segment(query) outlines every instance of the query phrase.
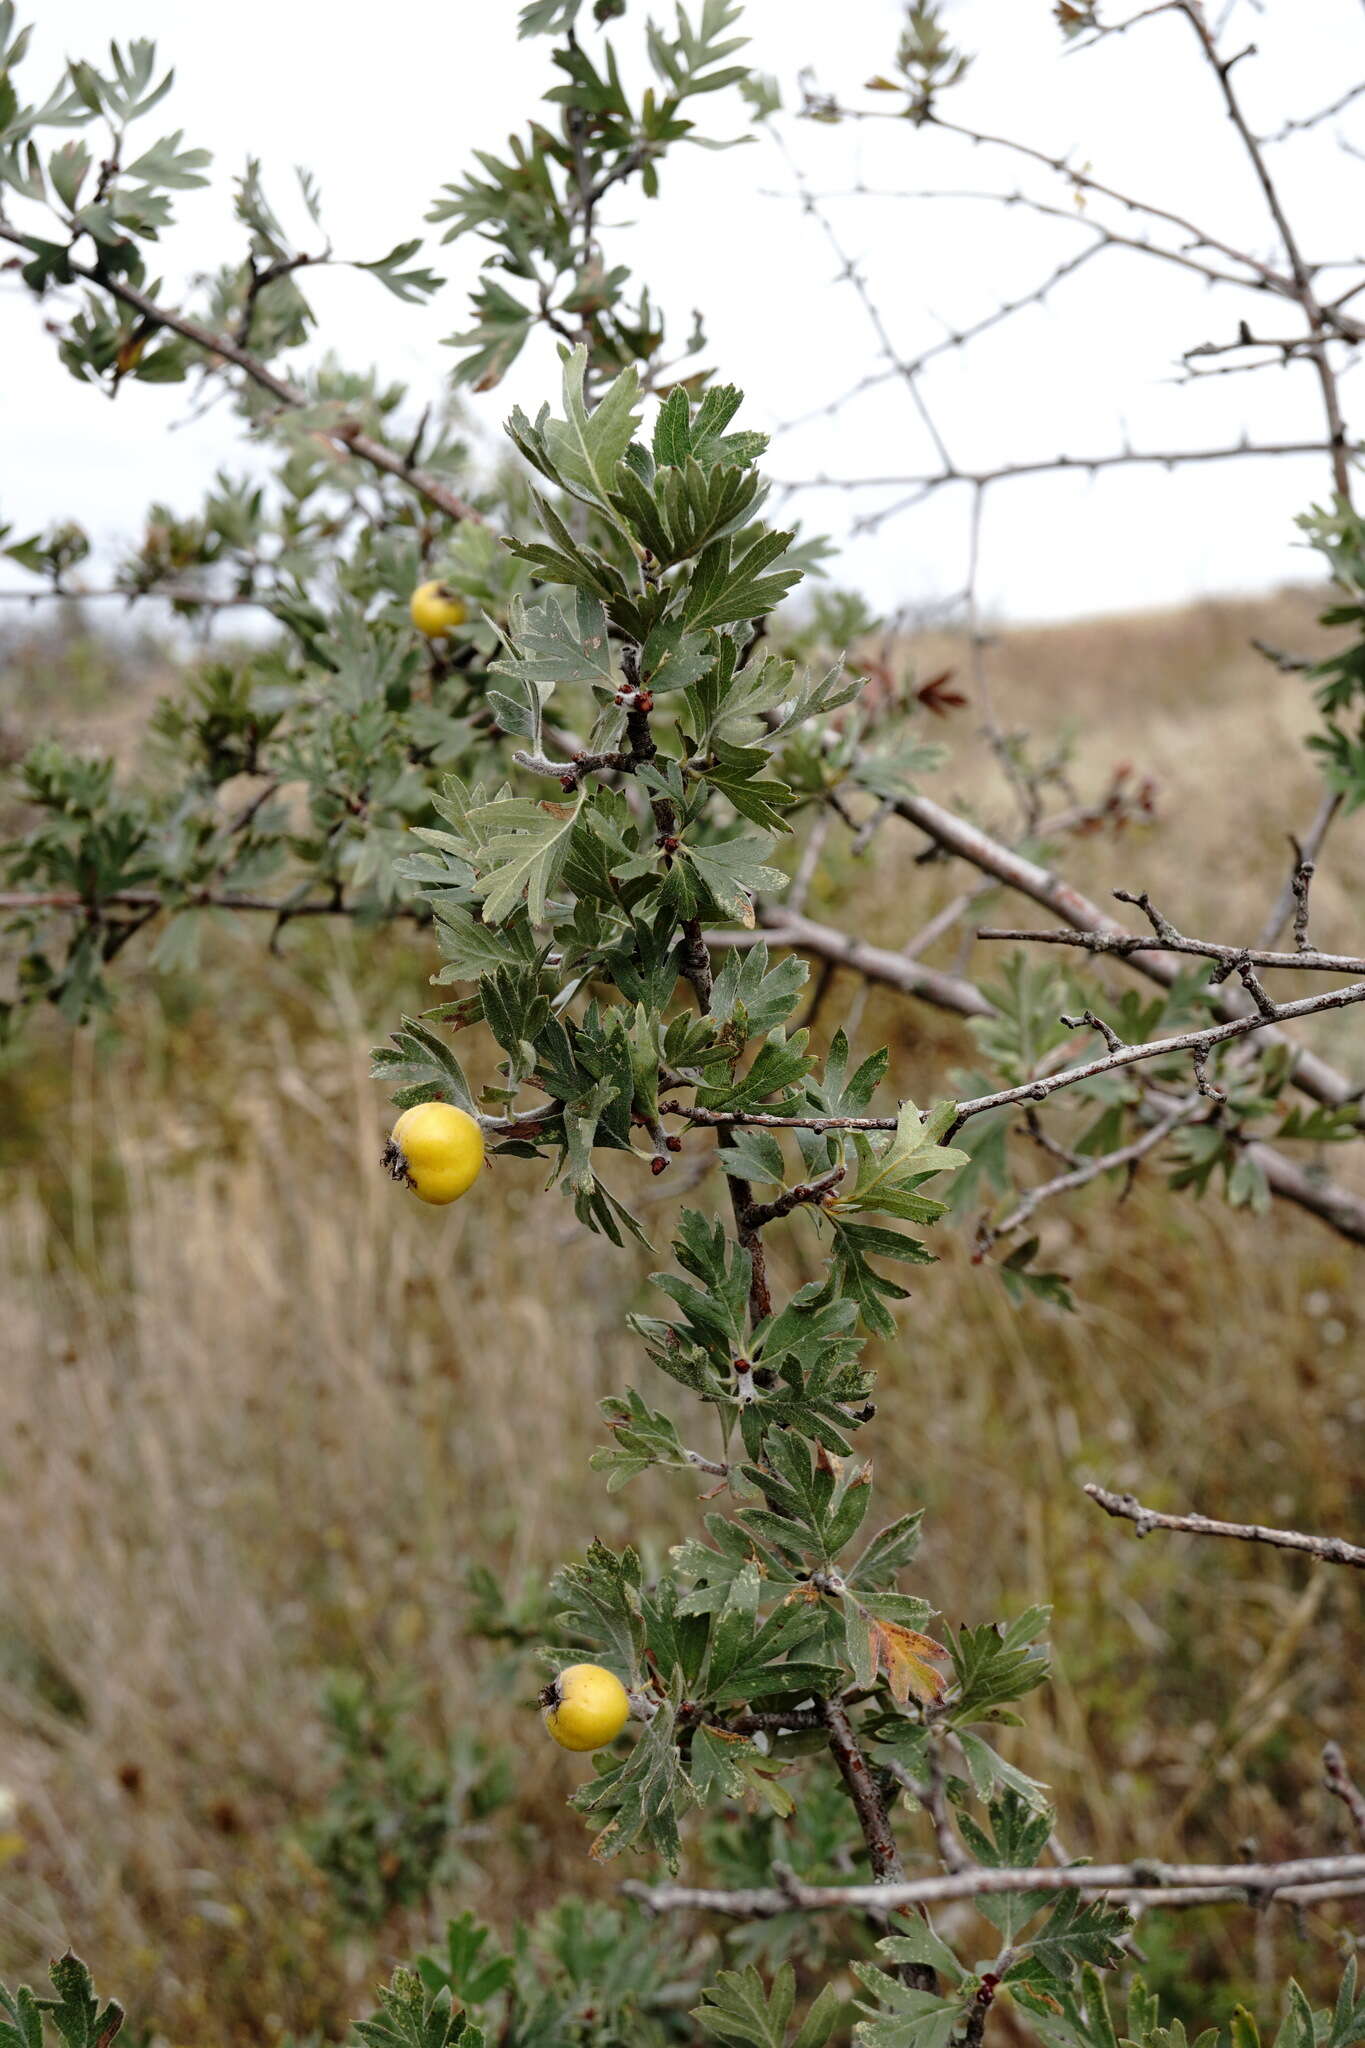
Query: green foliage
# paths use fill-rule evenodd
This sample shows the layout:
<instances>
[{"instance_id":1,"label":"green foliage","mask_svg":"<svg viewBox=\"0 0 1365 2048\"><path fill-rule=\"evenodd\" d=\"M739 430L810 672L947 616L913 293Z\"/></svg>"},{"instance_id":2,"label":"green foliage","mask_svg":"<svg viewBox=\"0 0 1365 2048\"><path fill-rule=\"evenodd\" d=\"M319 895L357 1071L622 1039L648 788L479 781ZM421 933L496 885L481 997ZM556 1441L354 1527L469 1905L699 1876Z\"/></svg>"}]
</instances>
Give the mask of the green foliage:
<instances>
[{"instance_id":1,"label":"green foliage","mask_svg":"<svg viewBox=\"0 0 1365 2048\"><path fill-rule=\"evenodd\" d=\"M465 2013L454 2011L449 1989L431 1991L416 1971L400 1968L379 1994L379 2009L368 2019L357 2022L355 2032L365 2048L448 2048L460 2041L468 2048L483 2048L484 2034L469 2023Z\"/></svg>"},{"instance_id":2,"label":"green foliage","mask_svg":"<svg viewBox=\"0 0 1365 2048\"><path fill-rule=\"evenodd\" d=\"M124 2009L113 2000L100 2003L87 1967L69 1950L49 1966L53 1996L41 1998L25 1985L12 1993L0 1984L0 2048L42 2048L51 2037L47 2028L60 2039L64 2048L108 2048L124 2025ZM0 44L7 26L0 10Z\"/></svg>"},{"instance_id":3,"label":"green foliage","mask_svg":"<svg viewBox=\"0 0 1365 2048\"><path fill-rule=\"evenodd\" d=\"M360 1678L338 1677L329 1686L323 1706L338 1770L325 1810L300 1831L304 1847L327 1881L343 1916L359 1924L380 1925L397 1907L423 1902L438 1887L471 1872L468 1843L488 1817L506 1805L512 1788L507 1758L473 1738L462 1739L448 1755L421 1744L409 1725L408 1703L399 1697L377 1697Z\"/></svg>"},{"instance_id":4,"label":"green foliage","mask_svg":"<svg viewBox=\"0 0 1365 2048\"><path fill-rule=\"evenodd\" d=\"M694 2016L708 2035L738 2048L824 2048L841 2016L841 2002L835 1985L826 1985L796 2030L790 2029L795 1999L795 1974L789 1963L777 1973L769 1992L753 1965L741 1972L722 1972Z\"/></svg>"},{"instance_id":5,"label":"green foliage","mask_svg":"<svg viewBox=\"0 0 1365 2048\"><path fill-rule=\"evenodd\" d=\"M1141 1974L1130 1978L1127 1989L1127 2018L1122 2033L1111 2009L1109 1992L1095 1965L1086 1962L1055 1999L1041 1998L1024 1984L1014 1993L1027 2010L1033 2028L1049 2048L1115 2048L1120 2039L1136 2048L1191 2048L1185 2024L1178 2018L1163 2021L1161 2004ZM1274 2048L1349 2048L1365 2025L1365 2001L1358 1992L1355 1958L1346 1965L1334 2006L1315 2011L1295 1980L1288 1982L1285 2013L1273 2038ZM1208 2027L1196 2036L1196 2048L1260 2048L1263 2033L1251 2011L1239 2004L1227 2027Z\"/></svg>"},{"instance_id":6,"label":"green foliage","mask_svg":"<svg viewBox=\"0 0 1365 2048\"><path fill-rule=\"evenodd\" d=\"M747 67L725 62L743 48L746 39L729 35L741 11L731 0L702 0L695 19L678 7L673 37L650 24L645 35L648 59L657 81L633 103L609 42L597 59L576 34L580 0L541 0L521 10L522 36L564 35L553 57L565 80L544 95L560 117L555 127L535 122L526 137L511 137L506 157L476 151L479 169L444 187L427 219L445 229L444 242L476 232L495 250L475 297L476 325L449 338L460 352L456 380L483 391L499 383L536 328L547 321L582 338L593 373L608 373L661 350L666 326L646 293L628 303L629 270L605 265L591 233L595 209L611 188L637 178L646 198L658 196L660 164L674 145L725 146L701 134L683 109L688 101L744 82ZM624 12L624 0L599 1L592 11L599 25ZM705 343L698 329L683 354L694 355Z\"/></svg>"},{"instance_id":7,"label":"green foliage","mask_svg":"<svg viewBox=\"0 0 1365 2048\"><path fill-rule=\"evenodd\" d=\"M1004 1939L1003 1953L989 1970L968 1970L926 1923L913 1923L908 1932L881 1940L878 1951L891 1963L931 1969L948 1989L932 1991L905 1983L882 1967L856 1965L856 1976L878 2002L854 2033L860 2048L941 2048L974 2007L989 2006L1001 1991L1033 2015L1059 2011L1080 1971L1096 1983L1095 1971L1117 1967L1130 1918L1124 1909L1082 1902L1076 1893L1027 1892L979 1898L973 1903ZM1029 1866L1037 1861L1051 1833L1052 1816L1008 1791L989 1806L989 1831L964 1818L963 1834L976 1859L987 1868Z\"/></svg>"},{"instance_id":8,"label":"green foliage","mask_svg":"<svg viewBox=\"0 0 1365 2048\"><path fill-rule=\"evenodd\" d=\"M1313 546L1323 555L1342 597L1322 615L1324 625L1350 628L1355 636L1342 649L1308 670L1315 700L1323 721L1323 729L1310 737L1308 745L1318 755L1329 786L1339 792L1348 811L1365 804L1365 523L1349 503L1339 499L1329 508L1316 507L1297 521Z\"/></svg>"},{"instance_id":9,"label":"green foliage","mask_svg":"<svg viewBox=\"0 0 1365 2048\"><path fill-rule=\"evenodd\" d=\"M933 0L924 0L906 7L905 23L897 50L897 66L911 94L907 113L917 124L932 116L936 95L959 82L968 69L971 60L953 45L943 25L941 7Z\"/></svg>"},{"instance_id":10,"label":"green foliage","mask_svg":"<svg viewBox=\"0 0 1365 2048\"><path fill-rule=\"evenodd\" d=\"M519 1924L510 1950L500 1949L490 1931L467 1913L448 1923L442 1948L419 1956L414 1967L429 1992L445 1992L471 2013L488 2037L508 2048L658 2048L687 2039L686 2006L699 1990L701 1962L696 1946L637 1912L569 1899L531 1922Z\"/></svg>"},{"instance_id":11,"label":"green foliage","mask_svg":"<svg viewBox=\"0 0 1365 2048\"><path fill-rule=\"evenodd\" d=\"M233 194L245 252L174 311L147 288L151 252L208 161L180 132L128 138L171 88L150 44L112 45L108 73L78 60L31 106L14 83L28 39L0 0L0 185L51 216L45 236L14 230L31 292L82 291L57 344L71 374L100 388L242 371L234 403L274 463L264 482L221 475L192 517L155 505L114 586L171 603L184 621L250 605L273 622L269 640L196 657L136 773L47 742L22 765L22 827L3 855L20 955L8 1015L44 999L78 1021L110 1001L109 967L151 925L161 965L190 965L205 918L266 913L274 938L303 916L415 931L450 999L399 1022L373 1064L399 1108L439 1097L474 1114L509 1173L530 1166L613 1244L646 1231L627 1203L686 1146L709 1173L630 1323L667 1407L632 1386L601 1403L612 1441L593 1458L612 1491L653 1469L704 1475L721 1505L665 1557L596 1540L554 1580L554 1614L487 1581L471 1588L470 1632L538 1647L552 1669L593 1654L627 1684L634 1721L572 1793L602 1861L629 1851L676 1871L695 1848L737 1881L887 1874L878 1815L986 1869L1033 1869L1053 1833L1045 1787L988 1741L1047 1675L1041 1607L1000 1623L941 1622L914 1582L919 1513L876 1526L873 1470L858 1441L875 1414L866 1343L914 1336L902 1270L933 1263L924 1235L951 1210L1016 1198L1004 1117L959 1129L958 1101L881 1103L889 1050L819 1042L799 1013L808 970L757 936L788 881L793 840L860 805L873 827L945 759L922 735L921 692L889 669L877 704L856 701L869 667L844 651L880 625L857 600L829 592L795 623L781 612L823 549L766 522L765 436L740 423L744 396L700 369L701 325L666 362L663 317L600 243L601 202L634 182L652 198L671 148L733 141L700 132L701 102L738 86L761 119L778 101L743 63L732 0L643 25L644 88L606 33L627 0L529 0L520 32L557 38L544 118L443 191L428 220L487 248L469 327L453 337L456 383L489 390L538 332L560 343L559 408L512 409L506 465L474 476L454 409L406 420L407 392L325 356L296 384L277 368L314 326L301 275L338 257L297 247L251 159ZM648 2048L694 2035L757 2048L820 2048L849 2023L837 1984L798 1995L788 1914L740 1939L708 1987L695 1951L632 1915L571 1904L497 1942L465 1914L355 2029L364 2047ZM914 1917L879 1941L853 1927L863 2048L942 2048L1007 1998L1049 2048L1116 2048L1100 1973L1122 1962L1126 1913L1034 1888L978 1901L1002 1953L985 1969ZM503 1761L473 1740L439 1756L408 1733L401 1703L340 1680L326 1703L339 1768L328 1805L303 1836L346 1921L377 1927L466 1872L471 1827L507 1801ZM1176 1136L1172 1183L1256 1209L1269 1193L1249 1141L1263 1130L1316 1146L1357 1132L1355 1109L1286 1108L1287 1054L1228 1060L1224 1087ZM968 1008L983 1075L961 1077L960 1094L1032 1087L1093 1054L1080 985L1063 967L1015 953ZM0 2048L107 2048L121 2019L71 1957L53 1966L54 2000L1 1993ZM1325 772L1350 805L1365 801L1362 655L1357 645L1316 672ZM933 4L908 7L888 90L920 124L967 68ZM1114 1072L1076 1086L1075 1159L1103 1159L1141 1129L1142 1085ZM1133 1041L1206 1021L1213 983L1204 971L1112 1007L1112 1028ZM1348 507L1310 522L1348 598L1331 621L1365 631L1365 537ZM48 595L66 595L90 543L71 522L4 547ZM1296 1985L1276 2048L1349 2048L1363 2024L1350 1971L1336 2013L1314 2016ZM1069 1285L1028 1237L998 1263L1012 1301L1070 1308ZM358 266L404 304L425 300L441 282L410 237ZM468 614L443 640L419 640L407 600L434 577ZM1137 1988L1128 2027L1137 2048L1184 2048ZM763 1233L797 1231L799 1283L783 1296ZM75 134L98 118L112 136L106 160ZM302 207L321 234L320 196L300 172Z\"/></svg>"}]
</instances>

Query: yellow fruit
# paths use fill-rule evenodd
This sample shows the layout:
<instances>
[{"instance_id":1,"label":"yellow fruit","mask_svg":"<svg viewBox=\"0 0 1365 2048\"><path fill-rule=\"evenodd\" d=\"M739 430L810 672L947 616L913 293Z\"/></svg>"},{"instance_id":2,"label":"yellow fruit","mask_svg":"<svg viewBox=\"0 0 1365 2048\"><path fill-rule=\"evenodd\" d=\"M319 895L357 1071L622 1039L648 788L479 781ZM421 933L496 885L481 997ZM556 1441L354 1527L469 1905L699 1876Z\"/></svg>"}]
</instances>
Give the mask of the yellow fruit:
<instances>
[{"instance_id":1,"label":"yellow fruit","mask_svg":"<svg viewBox=\"0 0 1365 2048\"><path fill-rule=\"evenodd\" d=\"M477 1122L462 1109L441 1101L429 1101L405 1110L395 1123L382 1162L394 1179L409 1186L423 1201L438 1205L451 1203L467 1192L477 1178L484 1161L483 1134Z\"/></svg>"},{"instance_id":2,"label":"yellow fruit","mask_svg":"<svg viewBox=\"0 0 1365 2048\"><path fill-rule=\"evenodd\" d=\"M618 1678L605 1668L592 1664L578 1664L564 1668L540 1695L546 1727L556 1743L569 1750L579 1752L595 1750L613 1741L625 1724L630 1712L629 1694Z\"/></svg>"},{"instance_id":3,"label":"yellow fruit","mask_svg":"<svg viewBox=\"0 0 1365 2048\"><path fill-rule=\"evenodd\" d=\"M441 581L428 581L417 587L412 593L409 604L410 616L415 627L428 638L441 638L465 623L468 617L467 608L454 590Z\"/></svg>"}]
</instances>

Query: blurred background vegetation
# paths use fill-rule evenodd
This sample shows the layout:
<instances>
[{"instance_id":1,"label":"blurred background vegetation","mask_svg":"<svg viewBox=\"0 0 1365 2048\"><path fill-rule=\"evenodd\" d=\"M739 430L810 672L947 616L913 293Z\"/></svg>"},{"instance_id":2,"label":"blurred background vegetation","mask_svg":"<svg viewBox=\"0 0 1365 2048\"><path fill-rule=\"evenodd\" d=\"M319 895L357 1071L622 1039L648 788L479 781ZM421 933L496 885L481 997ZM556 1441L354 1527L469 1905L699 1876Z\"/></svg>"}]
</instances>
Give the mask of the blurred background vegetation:
<instances>
[{"instance_id":1,"label":"blurred background vegetation","mask_svg":"<svg viewBox=\"0 0 1365 2048\"><path fill-rule=\"evenodd\" d=\"M560 1899L612 1898L563 1802L582 1768L540 1738L531 1657L548 1568L596 1536L659 1551L691 1522L687 1479L650 1475L621 1504L587 1468L603 1430L595 1401L637 1373L624 1321L652 1261L584 1236L566 1205L504 1159L473 1201L443 1213L400 1198L378 1167L385 1113L366 1052L395 1006L422 1006L434 949L412 930L368 936L318 921L267 953L264 930L221 929L193 978L130 963L119 1016L79 1035L48 1019L0 1067L0 1300L0 1974L35 1972L70 1936L147 2033L210 2045L260 2037L334 2036L378 1977L468 1906L499 1929ZM1084 1501L1084 1478L1235 1516L1349 1531L1362 1512L1362 1298L1349 1249L1306 1216L1237 1214L1138 1182L1120 1204L1105 1186L1042 1220L1042 1264L1072 1277L1078 1313L1010 1305L994 1270L972 1264L972 1217L943 1230L894 1343L873 1347L883 1384L877 1474L889 1500L930 1510L921 1578L949 1625L1052 1599L1058 1674L1028 1709L1028 1767L1051 1782L1070 1854L1277 1858L1339 1842L1342 1825L1317 1783L1320 1745L1348 1729L1365 1636L1351 1574L1174 1537L1141 1546ZM1093 893L1142 884L1186 930L1254 930L1286 873L1282 824L1313 809L1307 691L1252 650L1251 640L1320 653L1319 592L1292 588L1270 598L1005 633L993 659L1012 717L1049 731L1076 725L1083 785L1100 786L1123 761L1156 788L1152 821L1096 831L1069 849L1068 871ZM12 758L43 731L127 750L184 658L74 609L8 624L0 656L0 751ZM1200 2024L1311 1965L1292 1917L1223 1913L1138 1928L1152 1985ZM863 934L899 946L962 884L886 832L858 859L844 840L811 914L854 898ZM848 977L827 989L817 1026L894 1046L893 1088L922 1100L971 1046L957 1022ZM662 2005L690 1967L684 1938L575 1906L541 1938L568 1990L582 1944L619 1957L645 1942ZM1349 944L1365 843L1357 817L1314 889L1314 938ZM820 1830L818 1798L788 1824L729 1815L710 1841L711 1866L737 1880L772 1857L784 1826ZM969 796L982 766L968 710L951 720L943 800ZM655 1191L657 1221L705 1168L702 1138ZM961 657L952 641L925 636L913 651L924 676ZM754 1928L687 1938L749 1956L765 1938ZM1275 759L1274 813L1246 797ZM789 1236L772 1253L800 1278L801 1245ZM1315 1045L1340 1058L1329 1018Z\"/></svg>"}]
</instances>

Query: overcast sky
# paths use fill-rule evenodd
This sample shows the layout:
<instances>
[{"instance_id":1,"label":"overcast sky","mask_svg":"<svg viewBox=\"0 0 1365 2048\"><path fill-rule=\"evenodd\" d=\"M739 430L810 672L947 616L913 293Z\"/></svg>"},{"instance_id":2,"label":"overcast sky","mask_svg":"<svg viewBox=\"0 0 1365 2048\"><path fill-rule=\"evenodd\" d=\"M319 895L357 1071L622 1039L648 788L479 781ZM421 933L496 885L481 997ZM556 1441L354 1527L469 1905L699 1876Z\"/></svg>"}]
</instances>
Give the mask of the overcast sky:
<instances>
[{"instance_id":1,"label":"overcast sky","mask_svg":"<svg viewBox=\"0 0 1365 2048\"><path fill-rule=\"evenodd\" d=\"M42 0L28 73L45 91L68 54L101 57L109 36L153 35L178 75L146 138L179 127L216 157L215 188L183 195L161 265L171 285L241 250L225 179L255 153L282 208L292 204L292 165L316 172L335 249L364 259L417 232L436 189L524 122L548 77L547 41L517 42L515 0L235 1L228 17L171 0ZM1305 366L1180 386L1173 380L1182 348L1231 336L1242 313L1265 332L1292 333L1292 319L1259 296L1223 293L1140 256L1110 250L996 333L936 361L922 389L955 463L969 467L1134 447L1163 449L1320 435L1312 373ZM751 393L746 420L768 428L818 407L880 365L878 340L819 228L794 199L793 166L767 138L720 155L686 150L670 159L660 201L619 198L608 246L656 286L679 340L700 305L716 367ZM1310 572L1291 522L1330 486L1317 457L1007 483L987 495L981 594L999 617L1049 617L1177 601L1200 593L1251 590ZM942 111L978 128L1025 138L1267 257L1275 252L1254 185L1182 20L1165 17L1089 52L1063 54L1050 0L957 0L949 18L976 64ZM134 532L153 497L190 512L213 468L245 460L226 408L190 420L185 391L125 385L114 404L60 369L39 307L11 277L0 284L0 516L24 532L75 515L105 544ZM904 358L1028 290L1087 238L1077 227L975 200L841 198L829 210ZM815 191L1028 189L1074 206L1056 180L1026 175L1006 156L897 121L824 126L786 119L784 145ZM1239 0L1228 34L1260 46L1236 71L1254 123L1267 131L1330 101L1365 74L1365 18L1358 0ZM428 260L450 280L431 308L405 308L363 275L320 272L307 281L325 337L347 357L409 380L420 404L449 369L440 338L465 326L477 246L468 242ZM759 68L778 75L788 107L798 104L797 72L866 105L863 81L891 65L902 8L888 0L749 0L744 14ZM777 436L768 463L778 478L915 474L938 465L905 385L891 382L829 418ZM938 599L963 582L967 508L961 488L847 543L836 574L883 605ZM1275 156L1315 261L1360 256L1365 163L1340 151L1341 135L1365 145L1365 113L1355 108ZM512 402L549 395L554 359L537 343L498 391L469 401L476 425L492 439ZM844 539L855 516L901 493L806 493L798 505L805 526ZM697 103L707 131L742 132L741 109L723 95ZM617 40L632 45L636 0Z\"/></svg>"}]
</instances>

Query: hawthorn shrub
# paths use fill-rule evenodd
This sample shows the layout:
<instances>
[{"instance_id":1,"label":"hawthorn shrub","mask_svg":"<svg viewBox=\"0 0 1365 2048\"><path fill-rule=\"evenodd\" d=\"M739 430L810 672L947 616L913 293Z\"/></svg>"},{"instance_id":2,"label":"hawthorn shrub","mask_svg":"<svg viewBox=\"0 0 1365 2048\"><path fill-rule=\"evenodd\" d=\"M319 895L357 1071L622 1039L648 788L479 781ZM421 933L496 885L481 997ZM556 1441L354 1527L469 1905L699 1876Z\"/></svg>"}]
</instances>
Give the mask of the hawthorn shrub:
<instances>
[{"instance_id":1,"label":"hawthorn shrub","mask_svg":"<svg viewBox=\"0 0 1365 2048\"><path fill-rule=\"evenodd\" d=\"M638 1194L695 1166L651 1299L630 1317L643 1380L606 1398L597 1468L614 1491L655 1467L703 1484L698 1530L660 1562L595 1541L559 1573L539 1651L549 1676L592 1660L624 1686L631 1717L574 1794L597 1859L644 1858L619 1910L570 1904L519 1929L507 1950L468 1915L396 1974L356 2033L367 2044L721 2041L765 2048L940 2048L1005 2028L1058 2048L1177 2043L1139 1969L1136 1918L1199 1906L1311 1913L1327 1954L1351 1941L1338 1903L1365 1893L1365 1845L1230 1866L1130 1860L1094 1869L1066 1853L1015 1710L1048 1676L1046 1609L939 1619L914 1583L920 1516L897 1501L874 1513L875 1383L862 1355L871 1336L901 1345L913 1398L914 1333L905 1274L934 1263L925 1232L965 1218L1014 1302L1067 1312L1068 1278L1039 1265L1033 1213L1095 1182L1161 1170L1175 1196L1218 1192L1234 1206L1299 1205L1351 1243L1365 1242L1365 1201L1319 1157L1358 1145L1360 1086L1296 1036L1301 1021L1365 1001L1365 961L1313 945L1309 887L1331 821L1365 796L1365 533L1355 512L1335 361L1361 338L1344 298L1324 300L1269 183L1285 268L1256 259L1261 288L1293 303L1323 396L1334 499L1306 521L1341 588L1342 651L1314 669L1328 796L1261 939L1189 936L1141 892L1133 927L1091 905L1051 864L1068 831L1125 815L1122 790L1058 820L1040 808L1061 772L983 715L1019 824L999 833L922 793L945 753L929 735L949 683L864 652L880 623L838 592L785 609L826 550L769 521L764 436L746 423L742 394L704 370L698 329L670 357L655 300L605 253L604 203L620 187L651 197L714 94L772 122L777 89L749 72L729 0L641 31L651 86L630 89L613 44L627 0L532 0L521 31L553 40L545 118L439 196L432 223L488 245L470 327L455 338L454 384L489 390L539 329L560 349L554 401L510 415L508 460L481 473L449 407L341 365L282 366L311 335L305 272L336 257L295 246L253 162L234 189L246 254L179 305L148 268L177 194L206 182L205 152L139 127L171 86L148 43L112 47L110 69L74 61L47 99L26 100L25 32L0 4L0 227L30 291L62 309L57 346L73 375L101 386L222 378L272 471L218 479L191 519L157 506L112 587L197 620L251 606L276 623L259 645L202 654L155 717L160 776L129 782L103 757L47 742L20 764L27 823L6 853L10 1032L41 1001L78 1025L116 1000L119 958L139 947L184 972L208 919L341 919L436 957L437 1006L397 1021L374 1066L399 1112L439 1100L473 1117L500 1167L559 1187L583 1230L647 1242ZM478 1816L499 1811L498 1763L474 1751L449 1775L409 1747L388 1713L341 1689L331 1703L346 1768L310 1852L351 1916L375 1922L424 1895L459 1848L451 1786ZM1062 921L976 979L814 921L804 907L833 823L862 843L890 819ZM811 958L969 1019L978 1057L927 1105L884 1100L887 1048L812 1040ZM71 1955L53 1964L52 1997L4 1992L0 2048L105 2048L123 2019ZM933 6L912 7L883 94L918 128L967 69ZM1343 1537L1163 1512L1095 1486L1096 1504L1118 1520L1292 1549L1349 1571L1365 1554ZM1291 1982L1277 2039L1283 2048L1347 2048L1365 2034L1353 1956L1322 2010ZM53 596L71 592L89 542L74 523L5 550ZM1265 161L1198 0L1172 0L1214 73L1255 166ZM412 238L359 265L405 301L439 288ZM802 1234L809 1279L784 1294L765 1250L771 1230ZM1327 1781L1359 1834L1365 1801L1336 1750ZM1069 4L1056 11L1073 41L1122 28ZM838 97L808 92L807 115L845 119ZM322 200L304 173L300 199L322 237ZM699 1927L742 1926L723 1958ZM511 1627L490 1584L482 1627ZM433 582L446 613L409 606ZM1235 2048L1260 2038L1239 2009Z\"/></svg>"}]
</instances>

